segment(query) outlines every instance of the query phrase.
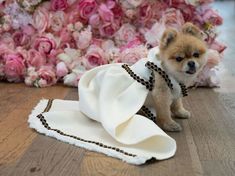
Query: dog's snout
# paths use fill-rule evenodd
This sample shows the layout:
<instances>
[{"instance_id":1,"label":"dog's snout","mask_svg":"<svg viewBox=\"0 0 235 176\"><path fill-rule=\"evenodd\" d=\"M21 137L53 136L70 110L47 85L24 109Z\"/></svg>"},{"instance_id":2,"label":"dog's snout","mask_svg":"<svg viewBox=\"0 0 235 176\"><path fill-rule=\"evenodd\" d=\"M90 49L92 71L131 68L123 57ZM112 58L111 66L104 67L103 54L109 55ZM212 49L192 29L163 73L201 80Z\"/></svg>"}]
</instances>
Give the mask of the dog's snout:
<instances>
[{"instance_id":1,"label":"dog's snout","mask_svg":"<svg viewBox=\"0 0 235 176\"><path fill-rule=\"evenodd\" d=\"M191 68L195 68L195 62L193 61L189 61L188 64L189 67Z\"/></svg>"}]
</instances>

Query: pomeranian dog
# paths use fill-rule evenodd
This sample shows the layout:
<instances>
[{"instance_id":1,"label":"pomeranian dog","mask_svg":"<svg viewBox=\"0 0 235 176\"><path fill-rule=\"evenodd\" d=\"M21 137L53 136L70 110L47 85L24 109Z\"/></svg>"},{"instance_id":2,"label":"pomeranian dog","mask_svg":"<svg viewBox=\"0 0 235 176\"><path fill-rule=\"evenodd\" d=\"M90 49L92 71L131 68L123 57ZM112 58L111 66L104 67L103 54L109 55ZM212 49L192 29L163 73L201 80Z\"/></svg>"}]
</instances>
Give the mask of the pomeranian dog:
<instances>
[{"instance_id":1,"label":"pomeranian dog","mask_svg":"<svg viewBox=\"0 0 235 176\"><path fill-rule=\"evenodd\" d=\"M160 58L162 65L161 65L164 70L167 74L175 79L178 83L182 83L189 86L206 63L207 59L206 58L207 47L202 38L202 33L196 26L191 23L186 23L179 32L174 29L167 29L163 34L159 48L160 50L158 58ZM155 108L157 112L157 122L161 128L167 131L181 131L181 127L178 123L173 120L171 116L184 119L190 117L190 112L186 110L183 106L180 96L174 96L175 94L171 92L163 78L157 73L155 73L155 83L154 88L152 92Z\"/></svg>"}]
</instances>

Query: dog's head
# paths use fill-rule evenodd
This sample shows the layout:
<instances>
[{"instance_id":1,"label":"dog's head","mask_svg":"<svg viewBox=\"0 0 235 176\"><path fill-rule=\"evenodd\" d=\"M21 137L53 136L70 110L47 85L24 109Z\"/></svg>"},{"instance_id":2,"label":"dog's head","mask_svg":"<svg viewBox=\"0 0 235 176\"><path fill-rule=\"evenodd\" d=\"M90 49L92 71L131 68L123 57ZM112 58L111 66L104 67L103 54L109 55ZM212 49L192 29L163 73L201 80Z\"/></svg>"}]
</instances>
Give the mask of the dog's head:
<instances>
[{"instance_id":1,"label":"dog's head","mask_svg":"<svg viewBox=\"0 0 235 176\"><path fill-rule=\"evenodd\" d=\"M179 81L184 83L191 82L196 76L201 69L206 63L207 59L205 58L207 49L206 45L202 39L202 33L197 27L190 23L186 23L182 28L182 29L179 33L174 29L167 29L163 34L160 45L160 58L165 70Z\"/></svg>"}]
</instances>

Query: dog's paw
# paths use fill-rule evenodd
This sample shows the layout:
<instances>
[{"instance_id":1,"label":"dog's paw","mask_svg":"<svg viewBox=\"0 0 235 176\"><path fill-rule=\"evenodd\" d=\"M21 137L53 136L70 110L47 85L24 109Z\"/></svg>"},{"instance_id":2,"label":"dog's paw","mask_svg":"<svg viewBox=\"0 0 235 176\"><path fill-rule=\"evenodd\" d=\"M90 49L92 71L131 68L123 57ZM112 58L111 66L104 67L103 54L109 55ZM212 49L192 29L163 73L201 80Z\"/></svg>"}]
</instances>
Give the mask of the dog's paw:
<instances>
[{"instance_id":1,"label":"dog's paw","mask_svg":"<svg viewBox=\"0 0 235 176\"><path fill-rule=\"evenodd\" d=\"M178 111L174 112L174 116L177 118L184 119L188 119L191 115L192 114L188 111L184 109L179 109Z\"/></svg>"},{"instance_id":2,"label":"dog's paw","mask_svg":"<svg viewBox=\"0 0 235 176\"><path fill-rule=\"evenodd\" d=\"M171 132L178 132L182 130L182 126L181 128L180 124L176 123L178 122L172 121L170 122L165 122L162 126L163 130Z\"/></svg>"}]
</instances>

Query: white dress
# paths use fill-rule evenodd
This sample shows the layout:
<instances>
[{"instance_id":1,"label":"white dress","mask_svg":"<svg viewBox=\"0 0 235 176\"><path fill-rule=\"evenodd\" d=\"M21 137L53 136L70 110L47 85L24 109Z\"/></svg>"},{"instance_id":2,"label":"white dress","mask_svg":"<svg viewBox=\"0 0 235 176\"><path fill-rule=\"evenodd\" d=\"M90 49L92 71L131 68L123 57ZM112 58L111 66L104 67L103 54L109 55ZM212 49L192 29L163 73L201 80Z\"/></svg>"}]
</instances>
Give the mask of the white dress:
<instances>
[{"instance_id":1,"label":"white dress","mask_svg":"<svg viewBox=\"0 0 235 176\"><path fill-rule=\"evenodd\" d=\"M143 85L132 78L122 66L122 64L111 64L95 68L85 73L80 80L78 87L79 101L57 100L50 106L50 111L42 113L43 118L50 127L44 125L35 117L39 111L47 103L41 102L32 113L29 119L30 126L40 132L58 139L67 142L92 150L104 153L110 156L116 157L133 164L141 164L152 158L159 160L170 158L175 154L176 148L176 143L174 139L169 136L151 120L144 116L137 114L143 105L145 105L149 98L149 90ZM148 61L153 62L160 67L160 61L157 60L156 55L159 48L154 48L149 51L148 58L143 58L129 68L146 81L150 78L151 72L144 64ZM179 86L173 78L170 78L174 88L172 92L176 97L181 95ZM63 132L59 132L51 129L58 129ZM134 155L126 155L131 152Z\"/></svg>"}]
</instances>

